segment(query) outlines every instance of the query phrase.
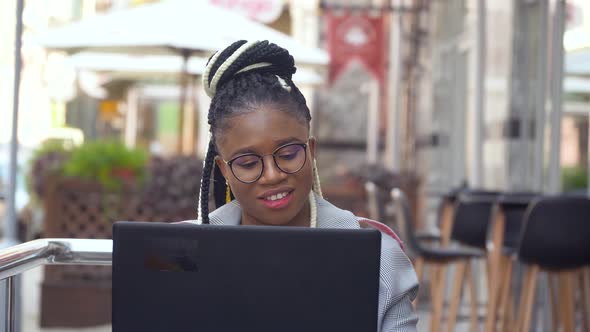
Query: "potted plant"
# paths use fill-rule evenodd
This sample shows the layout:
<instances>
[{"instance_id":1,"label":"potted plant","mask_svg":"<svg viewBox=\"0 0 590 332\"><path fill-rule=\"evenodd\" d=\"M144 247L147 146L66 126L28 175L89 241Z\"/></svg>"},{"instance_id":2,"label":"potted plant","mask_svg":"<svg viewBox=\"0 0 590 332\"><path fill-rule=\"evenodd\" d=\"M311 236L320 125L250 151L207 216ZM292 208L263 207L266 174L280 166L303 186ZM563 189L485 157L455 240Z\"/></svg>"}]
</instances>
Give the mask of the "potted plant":
<instances>
[{"instance_id":1,"label":"potted plant","mask_svg":"<svg viewBox=\"0 0 590 332\"><path fill-rule=\"evenodd\" d=\"M86 143L73 150L69 158L64 164L63 173L64 177L69 178L76 178L82 180L91 182L95 181L109 191L116 191L126 188L130 188L141 185L146 180L146 173L147 155L145 151L138 149L132 149L128 148L120 142L116 141L95 141Z\"/></svg>"},{"instance_id":2,"label":"potted plant","mask_svg":"<svg viewBox=\"0 0 590 332\"><path fill-rule=\"evenodd\" d=\"M118 220L134 220L133 211L137 208L143 184L147 177L147 153L141 150L128 148L120 142L109 140L98 140L85 143L72 149L56 172L57 176L55 183L44 195L45 216L43 224L43 236L48 237L107 239L111 237L111 223ZM100 267L74 266L70 267L48 266L45 271L42 287L41 325L45 327L66 326L75 327L105 324L110 321L110 271L108 267ZM79 298L92 298L93 301L79 303ZM56 301L64 304L60 306L55 306Z\"/></svg>"},{"instance_id":3,"label":"potted plant","mask_svg":"<svg viewBox=\"0 0 590 332\"><path fill-rule=\"evenodd\" d=\"M584 167L575 166L573 167L566 167L562 168L562 175L561 173L562 181L562 189L564 192L580 190L583 190L587 188L588 179L587 175L587 171Z\"/></svg>"}]
</instances>

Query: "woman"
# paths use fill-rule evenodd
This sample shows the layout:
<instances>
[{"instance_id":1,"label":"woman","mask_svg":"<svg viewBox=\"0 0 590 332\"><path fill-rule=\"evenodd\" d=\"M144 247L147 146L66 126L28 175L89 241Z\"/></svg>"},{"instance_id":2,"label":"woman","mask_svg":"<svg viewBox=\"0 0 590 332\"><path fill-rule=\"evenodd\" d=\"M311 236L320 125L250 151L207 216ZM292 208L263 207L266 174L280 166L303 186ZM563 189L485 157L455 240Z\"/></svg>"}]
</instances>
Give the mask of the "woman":
<instances>
[{"instance_id":1,"label":"woman","mask_svg":"<svg viewBox=\"0 0 590 332\"><path fill-rule=\"evenodd\" d=\"M222 225L265 225L331 228L361 228L360 220L351 213L340 209L323 200L315 160L316 141L310 134L310 112L303 96L291 79L296 70L293 58L286 50L266 41L238 41L211 56L203 76L203 85L208 95L212 98L208 115L211 137L204 165L200 200L201 222ZM383 234L381 256L379 307L379 331L415 331L417 318L413 311L411 302L417 293L417 278L410 262L394 237ZM212 189L216 210L209 214L209 195Z\"/></svg>"}]
</instances>

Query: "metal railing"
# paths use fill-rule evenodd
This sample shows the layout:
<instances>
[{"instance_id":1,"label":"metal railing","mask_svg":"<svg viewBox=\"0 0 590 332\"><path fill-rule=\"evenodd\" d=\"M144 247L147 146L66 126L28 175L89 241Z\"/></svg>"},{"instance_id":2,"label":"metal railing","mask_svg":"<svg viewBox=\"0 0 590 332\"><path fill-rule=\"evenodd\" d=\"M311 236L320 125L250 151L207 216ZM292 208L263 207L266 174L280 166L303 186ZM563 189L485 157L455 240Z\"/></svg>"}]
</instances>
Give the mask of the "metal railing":
<instances>
[{"instance_id":1,"label":"metal railing","mask_svg":"<svg viewBox=\"0 0 590 332\"><path fill-rule=\"evenodd\" d=\"M6 327L5 331L13 332L15 328L15 312L14 308L15 290L15 284L14 277L29 269L44 265L112 265L112 240L84 239L39 239L4 249L0 250L0 280L6 279Z\"/></svg>"}]
</instances>

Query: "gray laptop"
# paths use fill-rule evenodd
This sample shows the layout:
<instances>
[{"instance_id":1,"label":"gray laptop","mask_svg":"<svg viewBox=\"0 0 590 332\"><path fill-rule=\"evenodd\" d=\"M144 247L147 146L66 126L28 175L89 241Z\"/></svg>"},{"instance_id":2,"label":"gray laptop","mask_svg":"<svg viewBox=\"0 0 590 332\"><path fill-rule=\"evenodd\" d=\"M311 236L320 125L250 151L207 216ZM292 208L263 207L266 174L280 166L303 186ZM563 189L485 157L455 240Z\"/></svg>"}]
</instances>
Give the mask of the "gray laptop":
<instances>
[{"instance_id":1,"label":"gray laptop","mask_svg":"<svg viewBox=\"0 0 590 332\"><path fill-rule=\"evenodd\" d=\"M315 229L294 227L226 226L137 222L118 222L113 225L113 332L150 331L171 331L228 332L232 331L361 332L377 330L377 319L381 234L375 230L355 229Z\"/></svg>"}]
</instances>

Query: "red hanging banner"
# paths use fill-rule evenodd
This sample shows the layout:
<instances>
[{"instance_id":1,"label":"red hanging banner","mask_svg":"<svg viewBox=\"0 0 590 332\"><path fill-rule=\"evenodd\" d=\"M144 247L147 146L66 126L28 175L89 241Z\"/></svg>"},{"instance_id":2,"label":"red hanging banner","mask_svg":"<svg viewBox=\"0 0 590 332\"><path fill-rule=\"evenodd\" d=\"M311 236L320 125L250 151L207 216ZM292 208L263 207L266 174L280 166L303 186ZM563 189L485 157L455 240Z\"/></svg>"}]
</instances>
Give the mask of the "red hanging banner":
<instances>
[{"instance_id":1,"label":"red hanging banner","mask_svg":"<svg viewBox=\"0 0 590 332\"><path fill-rule=\"evenodd\" d=\"M379 82L383 84L385 80L386 66L386 17L380 13L377 15L368 13L348 12L340 12L332 10L326 12L327 32L327 38L328 48L331 59L329 70L329 77L331 85L351 61L356 59L362 63L370 73L374 75Z\"/></svg>"}]
</instances>

